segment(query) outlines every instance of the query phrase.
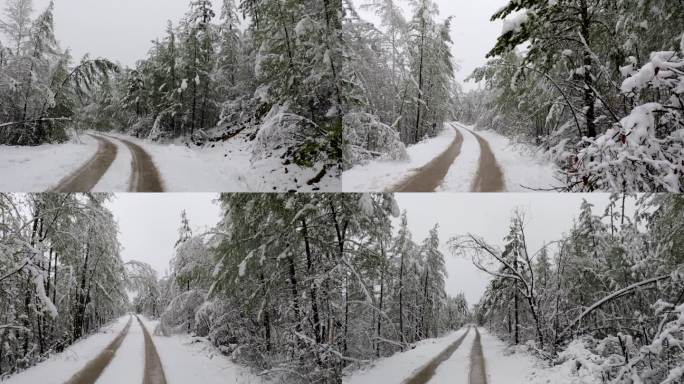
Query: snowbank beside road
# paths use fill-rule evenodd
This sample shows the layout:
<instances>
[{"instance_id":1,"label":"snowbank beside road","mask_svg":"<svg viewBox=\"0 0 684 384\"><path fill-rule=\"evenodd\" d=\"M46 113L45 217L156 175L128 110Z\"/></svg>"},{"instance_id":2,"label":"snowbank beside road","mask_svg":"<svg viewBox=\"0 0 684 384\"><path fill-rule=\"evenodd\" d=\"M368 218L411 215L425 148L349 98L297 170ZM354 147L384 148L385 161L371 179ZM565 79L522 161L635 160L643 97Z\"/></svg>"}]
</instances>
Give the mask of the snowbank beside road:
<instances>
[{"instance_id":1,"label":"snowbank beside road","mask_svg":"<svg viewBox=\"0 0 684 384\"><path fill-rule=\"evenodd\" d=\"M379 160L356 166L342 173L342 191L347 192L384 192L411 176L417 169L423 167L446 150L454 141L456 134L452 126L448 125L438 136L407 147L409 161L387 161Z\"/></svg>"},{"instance_id":2,"label":"snowbank beside road","mask_svg":"<svg viewBox=\"0 0 684 384\"><path fill-rule=\"evenodd\" d=\"M73 142L61 144L47 144L34 147L0 145L0 191L45 192L56 186L61 180L85 164L98 151L98 142L93 138L86 135L80 135L81 143Z\"/></svg>"},{"instance_id":3,"label":"snowbank beside road","mask_svg":"<svg viewBox=\"0 0 684 384\"><path fill-rule=\"evenodd\" d=\"M81 369L92 359L98 355L123 329L128 322L130 317L126 315L104 327L100 331L77 342L69 347L65 351L53 355L45 361L38 364L3 381L2 384L33 384L37 383L46 384L60 384L65 382ZM136 324L131 324L131 332Z\"/></svg>"},{"instance_id":4,"label":"snowbank beside road","mask_svg":"<svg viewBox=\"0 0 684 384\"><path fill-rule=\"evenodd\" d=\"M214 347L201 339L184 335L176 335L167 337L154 335L154 330L159 322L140 316L141 321L145 324L152 337L158 353L160 357L168 384L185 384L190 383L213 384L251 384L268 383L265 379L250 372L249 368L238 365L222 354Z\"/></svg>"},{"instance_id":5,"label":"snowbank beside road","mask_svg":"<svg viewBox=\"0 0 684 384\"><path fill-rule=\"evenodd\" d=\"M488 384L546 384L550 383L559 384L578 384L583 382L572 375L565 366L546 367L546 363L519 348L512 348L483 328L480 328L481 340L485 362Z\"/></svg>"},{"instance_id":6,"label":"snowbank beside road","mask_svg":"<svg viewBox=\"0 0 684 384\"><path fill-rule=\"evenodd\" d=\"M343 383L348 384L383 383L399 383L408 378L443 351L465 333L467 329L462 329L451 333L441 338L424 340L417 343L414 349L404 352L397 353L389 357L378 359L369 366L359 370L350 373L347 377L343 378ZM459 348L463 348L466 344L462 344Z\"/></svg>"}]
</instances>

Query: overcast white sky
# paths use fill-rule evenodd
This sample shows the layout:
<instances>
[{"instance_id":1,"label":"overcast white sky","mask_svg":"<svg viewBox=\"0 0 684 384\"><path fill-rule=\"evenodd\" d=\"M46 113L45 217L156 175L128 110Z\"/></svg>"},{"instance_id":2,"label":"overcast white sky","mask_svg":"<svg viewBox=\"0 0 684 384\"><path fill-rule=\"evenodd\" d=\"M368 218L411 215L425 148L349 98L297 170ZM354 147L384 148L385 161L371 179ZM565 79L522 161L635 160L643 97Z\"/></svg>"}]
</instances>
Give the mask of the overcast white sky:
<instances>
[{"instance_id":1,"label":"overcast white sky","mask_svg":"<svg viewBox=\"0 0 684 384\"><path fill-rule=\"evenodd\" d=\"M137 60L144 58L151 45L150 41L163 35L167 20L178 21L186 12L190 0L56 0L56 34L62 46L70 48L75 59L80 59L85 53L89 53L94 57L105 57L131 67ZM509 0L436 0L440 10L440 20L453 15L452 36L454 43L453 54L462 69L456 73L457 80L462 81L471 74L474 69L485 63L485 55L493 46L501 30L501 22L493 23L489 22L491 15ZM36 11L43 9L50 0L34 0ZM406 10L405 16L410 19L410 9L406 0L396 0ZM361 12L370 20L375 20L372 14ZM7 0L0 0L0 8L4 9ZM357 6L367 0L353 0ZM465 84L467 89L473 89L475 84Z\"/></svg>"},{"instance_id":2,"label":"overcast white sky","mask_svg":"<svg viewBox=\"0 0 684 384\"><path fill-rule=\"evenodd\" d=\"M57 37L62 47L71 49L73 57L78 61L85 53L90 53L92 57L103 57L131 66L138 60L143 59L151 47L151 41L163 35L167 20L176 22L185 14L190 0L55 0L55 24ZM36 13L40 12L49 4L49 0L33 0ZM0 9L4 10L7 0L0 0Z\"/></svg>"},{"instance_id":3,"label":"overcast white sky","mask_svg":"<svg viewBox=\"0 0 684 384\"><path fill-rule=\"evenodd\" d=\"M440 12L438 19L442 21L448 17L453 16L451 27L451 36L454 44L452 50L455 60L461 68L456 73L456 79L463 84L465 89L473 89L478 86L472 82L462 83L476 68L486 63L486 55L493 47L502 29L502 22L498 21L494 23L490 22L491 16L508 2L508 0L435 0ZM404 10L405 19L410 20L412 12L406 0L395 0ZM379 25L377 17L370 12L360 11L365 19ZM357 7L368 2L367 0L353 0Z\"/></svg>"},{"instance_id":4,"label":"overcast white sky","mask_svg":"<svg viewBox=\"0 0 684 384\"><path fill-rule=\"evenodd\" d=\"M536 251L546 242L558 240L561 234L569 230L578 212L582 199L586 199L595 205L595 213L602 213L609 199L608 194L464 194L435 193L431 194L396 194L401 209L407 210L410 229L416 242L421 243L435 223L439 223L442 249L446 257L448 270L447 291L452 295L464 292L470 304L477 303L489 280L489 276L475 269L469 260L453 256L448 251L447 242L451 237L471 233L482 236L491 243L500 246L508 230L511 213L517 208L522 208L526 213L528 221L527 234L530 249ZM216 224L219 219L219 207L212 202L218 197L214 194L167 194L117 194L115 200L109 205L118 221L124 261L137 260L149 263L163 276L168 267L169 262L173 255L173 248L178 236L181 210L186 209L192 228L198 233Z\"/></svg>"},{"instance_id":5,"label":"overcast white sky","mask_svg":"<svg viewBox=\"0 0 684 384\"><path fill-rule=\"evenodd\" d=\"M158 272L161 278L169 268L169 262L174 255L174 246L178 238L178 230L180 226L180 215L182 210L186 210L190 224L196 235L218 223L220 213L218 205L212 203L218 195L210 194L175 193L154 194L132 193L130 194L117 194L109 206L118 222L120 233L119 240L123 247L122 256L124 261L136 260L148 263Z\"/></svg>"}]
</instances>

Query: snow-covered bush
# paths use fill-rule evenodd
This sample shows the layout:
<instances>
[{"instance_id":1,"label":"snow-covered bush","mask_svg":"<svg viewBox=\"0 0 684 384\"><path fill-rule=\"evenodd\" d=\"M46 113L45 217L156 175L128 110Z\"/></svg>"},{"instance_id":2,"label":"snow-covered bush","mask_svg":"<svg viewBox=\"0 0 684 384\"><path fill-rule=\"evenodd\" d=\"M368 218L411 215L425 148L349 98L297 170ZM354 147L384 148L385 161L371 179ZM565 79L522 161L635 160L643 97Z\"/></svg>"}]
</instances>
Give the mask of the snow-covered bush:
<instances>
[{"instance_id":1,"label":"snow-covered bush","mask_svg":"<svg viewBox=\"0 0 684 384\"><path fill-rule=\"evenodd\" d=\"M166 335L184 333L194 332L196 328L196 315L198 311L202 306L206 299L207 291L198 289L196 290L190 290L182 293L176 297L171 301L162 315L160 321L160 327L162 334Z\"/></svg>"},{"instance_id":2,"label":"snow-covered bush","mask_svg":"<svg viewBox=\"0 0 684 384\"><path fill-rule=\"evenodd\" d=\"M387 160L404 160L408 159L408 154L405 146L402 142L399 133L393 128L383 123L374 115L360 112L346 114L343 119L345 138L346 151L345 161L348 165L355 164L374 159Z\"/></svg>"},{"instance_id":3,"label":"snow-covered bush","mask_svg":"<svg viewBox=\"0 0 684 384\"><path fill-rule=\"evenodd\" d=\"M127 133L135 137L142 138L149 137L152 130L155 124L155 119L150 116L145 116L147 117L142 117L136 120L131 126Z\"/></svg>"},{"instance_id":4,"label":"snow-covered bush","mask_svg":"<svg viewBox=\"0 0 684 384\"><path fill-rule=\"evenodd\" d=\"M290 112L286 106L274 105L264 119L258 132L253 150L254 159L262 159L285 154L294 160L297 165L310 166L322 159L318 158L324 153L315 149L326 144L321 139L319 126L314 122L304 117Z\"/></svg>"},{"instance_id":5,"label":"snow-covered bush","mask_svg":"<svg viewBox=\"0 0 684 384\"><path fill-rule=\"evenodd\" d=\"M623 72L631 75L623 82L621 89L626 97L634 97L640 100L654 99L659 101L645 103L636 107L615 126L596 138L585 138L577 157L576 171L578 180L590 189L638 191L656 191L679 192L684 189L684 57L681 52L652 52L649 62L636 72L632 64L623 68ZM684 51L684 39L681 50Z\"/></svg>"},{"instance_id":6,"label":"snow-covered bush","mask_svg":"<svg viewBox=\"0 0 684 384\"><path fill-rule=\"evenodd\" d=\"M684 303L676 307L671 304L664 303L659 307L666 312L660 325L659 331L650 343L637 349L631 336L622 334L605 336L602 340L587 336L574 340L558 355L557 363L563 366L576 379L576 383L589 384L598 383L626 384L649 383L676 384L681 383L684 378L684 365L680 364L684 347Z\"/></svg>"}]
</instances>

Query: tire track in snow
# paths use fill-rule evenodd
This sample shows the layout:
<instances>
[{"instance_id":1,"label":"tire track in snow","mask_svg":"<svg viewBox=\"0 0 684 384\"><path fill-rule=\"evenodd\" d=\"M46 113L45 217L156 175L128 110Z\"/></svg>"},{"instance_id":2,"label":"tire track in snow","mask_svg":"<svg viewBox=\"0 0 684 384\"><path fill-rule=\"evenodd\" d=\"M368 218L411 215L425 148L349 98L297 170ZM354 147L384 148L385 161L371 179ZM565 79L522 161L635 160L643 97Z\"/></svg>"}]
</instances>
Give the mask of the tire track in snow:
<instances>
[{"instance_id":1,"label":"tire track in snow","mask_svg":"<svg viewBox=\"0 0 684 384\"><path fill-rule=\"evenodd\" d=\"M145 366L144 371L143 384L166 384L166 380L162 364L159 356L151 336L143 323L137 315L136 318L140 325L143 331L145 342Z\"/></svg>"},{"instance_id":2,"label":"tire track in snow","mask_svg":"<svg viewBox=\"0 0 684 384\"><path fill-rule=\"evenodd\" d=\"M476 334L475 339L473 343L470 355L470 363L469 384L487 384L487 381L485 363L479 329L476 328Z\"/></svg>"},{"instance_id":3,"label":"tire track in snow","mask_svg":"<svg viewBox=\"0 0 684 384\"><path fill-rule=\"evenodd\" d=\"M116 137L107 136L123 143L128 148L132 155L132 161L131 165L132 169L131 176L129 183L129 188L130 192L164 192L163 182L159 172L153 161L151 156L140 146L128 140Z\"/></svg>"},{"instance_id":4,"label":"tire track in snow","mask_svg":"<svg viewBox=\"0 0 684 384\"><path fill-rule=\"evenodd\" d=\"M467 130L477 138L481 149L478 170L472 185L472 192L505 192L505 185L503 173L489 144L485 139L471 130Z\"/></svg>"},{"instance_id":5,"label":"tire track in snow","mask_svg":"<svg viewBox=\"0 0 684 384\"><path fill-rule=\"evenodd\" d=\"M92 190L111 166L117 155L118 150L115 144L109 140L98 135L88 134L97 140L99 146L97 152L82 166L73 173L62 179L52 191L57 193L80 192L88 192Z\"/></svg>"},{"instance_id":6,"label":"tire track in snow","mask_svg":"<svg viewBox=\"0 0 684 384\"><path fill-rule=\"evenodd\" d=\"M391 189L395 192L433 192L441 185L448 173L451 166L460 154L463 141L463 137L460 131L456 130L456 135L451 145L441 154L427 164L417 170L414 174L403 181L396 187Z\"/></svg>"},{"instance_id":7,"label":"tire track in snow","mask_svg":"<svg viewBox=\"0 0 684 384\"><path fill-rule=\"evenodd\" d=\"M128 333L132 322L132 316L127 324L117 337L97 356L87 363L85 367L75 374L66 382L63 384L94 384L111 361Z\"/></svg>"},{"instance_id":8,"label":"tire track in snow","mask_svg":"<svg viewBox=\"0 0 684 384\"><path fill-rule=\"evenodd\" d=\"M404 381L402 384L427 384L434 375L437 369L441 364L450 358L453 353L457 350L470 331L470 326L467 331L453 343L442 352L430 361L415 374L410 378Z\"/></svg>"}]
</instances>

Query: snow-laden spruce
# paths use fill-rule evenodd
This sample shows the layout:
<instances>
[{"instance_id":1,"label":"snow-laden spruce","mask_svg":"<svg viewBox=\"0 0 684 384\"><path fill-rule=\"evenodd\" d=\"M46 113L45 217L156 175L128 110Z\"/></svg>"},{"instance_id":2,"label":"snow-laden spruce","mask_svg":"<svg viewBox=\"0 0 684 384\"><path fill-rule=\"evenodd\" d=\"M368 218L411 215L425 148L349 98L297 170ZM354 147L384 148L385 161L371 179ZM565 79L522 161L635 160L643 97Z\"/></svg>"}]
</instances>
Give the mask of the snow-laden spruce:
<instances>
[{"instance_id":1,"label":"snow-laden spruce","mask_svg":"<svg viewBox=\"0 0 684 384\"><path fill-rule=\"evenodd\" d=\"M559 165L566 191L631 191L678 192L683 190L682 137L682 47L684 15L681 5L665 0L644 1L628 0L618 2L574 0L556 1L538 0L524 1L510 0L492 18L504 21L504 28L489 56L489 62L473 74L472 79L485 82L487 88L460 95L459 115L483 128L492 128L536 145L548 153L548 159Z\"/></svg>"}]
</instances>

